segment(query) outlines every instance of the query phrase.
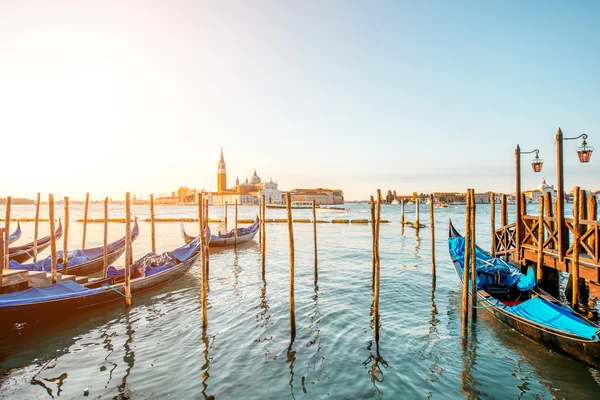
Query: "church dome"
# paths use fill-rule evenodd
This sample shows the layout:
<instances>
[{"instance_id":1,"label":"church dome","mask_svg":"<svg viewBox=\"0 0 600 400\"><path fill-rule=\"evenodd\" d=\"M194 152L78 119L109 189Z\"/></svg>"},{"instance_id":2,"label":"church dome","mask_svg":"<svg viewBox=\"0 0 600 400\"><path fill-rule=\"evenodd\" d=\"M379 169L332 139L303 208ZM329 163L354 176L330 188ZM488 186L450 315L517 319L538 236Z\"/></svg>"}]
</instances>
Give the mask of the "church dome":
<instances>
[{"instance_id":1,"label":"church dome","mask_svg":"<svg viewBox=\"0 0 600 400\"><path fill-rule=\"evenodd\" d=\"M258 177L255 169L254 172L251 178L250 179L250 183L253 184L257 184L261 183L261 181L259 177Z\"/></svg>"}]
</instances>

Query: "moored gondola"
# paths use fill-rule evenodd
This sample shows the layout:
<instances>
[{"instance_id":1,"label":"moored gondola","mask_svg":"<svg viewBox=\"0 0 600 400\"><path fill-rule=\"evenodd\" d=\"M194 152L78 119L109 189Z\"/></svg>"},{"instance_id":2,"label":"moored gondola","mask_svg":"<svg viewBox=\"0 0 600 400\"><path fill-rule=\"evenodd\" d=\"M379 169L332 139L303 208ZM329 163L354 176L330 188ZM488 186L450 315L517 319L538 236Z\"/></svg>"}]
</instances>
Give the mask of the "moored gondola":
<instances>
[{"instance_id":1,"label":"moored gondola","mask_svg":"<svg viewBox=\"0 0 600 400\"><path fill-rule=\"evenodd\" d=\"M16 241L20 238L22 233L20 223L21 222L17 221L17 227L14 232L9 235L8 240L9 244L11 244Z\"/></svg>"},{"instance_id":2,"label":"moored gondola","mask_svg":"<svg viewBox=\"0 0 600 400\"><path fill-rule=\"evenodd\" d=\"M32 258L34 254L34 243L33 241L26 244L18 246L9 247L9 259L20 263L24 263ZM37 252L39 253L46 249L51 243L51 236L49 235L38 239L37 244ZM59 225L55 232L55 237L57 241L62 237L63 231L61 221L59 218Z\"/></svg>"},{"instance_id":3,"label":"moored gondola","mask_svg":"<svg viewBox=\"0 0 600 400\"><path fill-rule=\"evenodd\" d=\"M210 239L209 244L210 247L220 247L233 246L235 241L235 228L225 233L219 233L216 235L212 235L209 227L207 235ZM260 228L260 218L257 216L254 222L249 226L242 228L238 228L237 237L237 244L248 242L252 240ZM194 239L194 237L187 234L182 227L182 230L185 242L188 243Z\"/></svg>"},{"instance_id":4,"label":"moored gondola","mask_svg":"<svg viewBox=\"0 0 600 400\"><path fill-rule=\"evenodd\" d=\"M82 276L88 276L96 274L102 271L104 266L103 255L104 253L103 246L81 250L70 251L67 256L67 263L68 265L67 274ZM51 272L51 255L44 259L30 264L25 264L12 261L8 264L10 269L18 269L36 271L42 271ZM125 251L125 237L120 239L107 245L108 266L114 263ZM136 219L131 232L131 237L132 243L136 240L139 235L139 227ZM62 272L63 264L63 251L57 252L57 270Z\"/></svg>"},{"instance_id":5,"label":"moored gondola","mask_svg":"<svg viewBox=\"0 0 600 400\"><path fill-rule=\"evenodd\" d=\"M105 279L101 279L82 285L72 281L67 281L41 288L34 288L19 292L0 295L0 324L5 326L17 323L43 321L53 323L62 318L114 301L124 301L124 269L118 270L113 269L114 273L112 277ZM195 240L175 250L158 255L151 253L146 255L134 263L130 269L132 273L131 286L131 292L135 299L135 294L158 287L183 276L196 260L199 254L199 240Z\"/></svg>"},{"instance_id":6,"label":"moored gondola","mask_svg":"<svg viewBox=\"0 0 600 400\"><path fill-rule=\"evenodd\" d=\"M600 368L600 327L584 318L567 307L562 306L559 301L540 288L535 287L535 277L531 268L526 276L517 268L498 258L494 258L488 253L477 246L476 250L477 264L477 305L493 315L497 319L534 341L544 345L552 350L585 363L596 368ZM450 254L460 282L462 284L465 240L456 230L450 220L448 241Z\"/></svg>"}]
</instances>

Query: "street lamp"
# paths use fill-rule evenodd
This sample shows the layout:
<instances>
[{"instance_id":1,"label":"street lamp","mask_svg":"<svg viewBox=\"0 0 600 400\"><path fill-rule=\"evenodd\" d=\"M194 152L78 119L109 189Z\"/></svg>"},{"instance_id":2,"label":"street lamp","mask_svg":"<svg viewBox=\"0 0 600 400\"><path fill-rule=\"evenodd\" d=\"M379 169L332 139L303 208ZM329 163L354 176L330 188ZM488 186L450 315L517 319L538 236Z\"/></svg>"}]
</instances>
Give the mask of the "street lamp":
<instances>
[{"instance_id":1,"label":"street lamp","mask_svg":"<svg viewBox=\"0 0 600 400\"><path fill-rule=\"evenodd\" d=\"M582 145L576 149L580 163L586 163L590 161L593 150L593 147L587 145L586 140L588 136L584 134L571 138L564 138L561 129L559 128L555 136L555 140L557 152L557 198L556 203L557 205L556 216L558 220L558 241L559 261L563 261L567 245L567 240L566 227L564 221L564 186L563 163L563 140L574 140L582 138Z\"/></svg>"},{"instance_id":2,"label":"street lamp","mask_svg":"<svg viewBox=\"0 0 600 400\"><path fill-rule=\"evenodd\" d=\"M520 260L520 252L522 233L521 206L521 170L520 166L521 162L520 159L522 154L530 154L535 153L535 158L531 161L531 165L534 172L541 172L544 160L539 158L539 150L537 149L530 151L522 152L519 145L517 145L514 152L515 153L516 169L516 180L515 203L516 225L515 223L516 236L515 245L517 253L517 256Z\"/></svg>"}]
</instances>

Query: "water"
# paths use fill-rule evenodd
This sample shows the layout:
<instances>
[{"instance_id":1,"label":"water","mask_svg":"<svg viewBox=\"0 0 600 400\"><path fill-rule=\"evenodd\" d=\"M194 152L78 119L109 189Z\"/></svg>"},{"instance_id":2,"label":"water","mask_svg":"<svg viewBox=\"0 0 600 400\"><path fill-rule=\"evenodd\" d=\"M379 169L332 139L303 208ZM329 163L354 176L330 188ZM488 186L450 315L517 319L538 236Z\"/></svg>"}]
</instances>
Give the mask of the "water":
<instances>
[{"instance_id":1,"label":"water","mask_svg":"<svg viewBox=\"0 0 600 400\"><path fill-rule=\"evenodd\" d=\"M88 386L91 398L257 399L261 398L412 399L598 398L600 373L581 364L552 352L532 342L482 312L468 343L462 343L460 314L461 294L446 246L448 217L460 228L464 226L464 205L435 210L437 282L433 288L431 273L431 245L429 225L417 234L411 227L400 233L400 206L382 206L382 217L392 222L381 225L381 336L378 348L373 339L371 275L371 229L369 225L318 224L319 285L314 285L312 224L294 224L296 259L295 265L296 339L291 341L289 315L289 256L287 224L267 224L266 284L262 281L258 239L237 249L211 250L209 293L208 328L203 333L201 321L199 264L194 265L185 277L156 290L135 296L130 310L117 303L57 321L50 326L21 326L0 335L0 398L14 399L79 398ZM167 251L182 244L179 223L157 223L157 251ZM352 204L350 212L318 211L318 219L369 219L367 204ZM477 205L477 235L480 246L489 248L489 205ZM140 222L141 233L134 245L134 257L140 257L150 249L150 224ZM195 217L196 207L156 207L157 217ZM88 247L101 244L103 224L88 224ZM83 223L70 224L70 248L80 247ZM14 217L32 217L35 209L31 206L14 206ZM109 241L124 235L124 224L110 224ZM33 223L23 223L23 237L18 243L29 241L33 234ZM257 214L257 207L240 207L239 218L251 218ZM143 220L149 216L148 206L135 206L131 210ZM102 205L92 205L89 217L102 218ZM71 219L83 218L82 206L71 206ZM267 218L285 218L285 210L267 210ZM111 206L110 217L123 217L123 206ZM293 210L294 218L310 218L311 210ZM428 206L421 206L421 222L429 224ZM211 218L222 218L223 207L210 208ZM190 234L197 234L197 224L186 222L185 227ZM406 219L414 220L414 206L406 206ZM40 235L49 233L48 223L42 224ZM234 210L230 205L229 217L232 221ZM62 215L62 207L57 207L57 215Z\"/></svg>"}]
</instances>

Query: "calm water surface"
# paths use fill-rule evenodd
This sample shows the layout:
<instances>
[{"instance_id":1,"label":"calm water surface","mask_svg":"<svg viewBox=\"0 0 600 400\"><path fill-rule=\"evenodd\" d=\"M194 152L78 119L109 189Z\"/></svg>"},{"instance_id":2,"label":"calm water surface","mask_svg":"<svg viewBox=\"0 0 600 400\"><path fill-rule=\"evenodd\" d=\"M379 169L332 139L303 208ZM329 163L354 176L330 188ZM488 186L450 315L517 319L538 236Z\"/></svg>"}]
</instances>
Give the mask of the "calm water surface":
<instances>
[{"instance_id":1,"label":"calm water surface","mask_svg":"<svg viewBox=\"0 0 600 400\"><path fill-rule=\"evenodd\" d=\"M431 239L428 206L421 205L421 221L429 225L417 234L411 227L401 233L399 205L382 207L382 217L391 221L381 225L381 339L378 347L373 340L371 273L371 230L369 225L318 224L318 284L314 285L312 224L294 224L296 259L295 265L296 339L291 341L289 318L289 252L287 224L267 224L266 282L262 282L258 239L237 249L211 250L209 292L208 329L201 330L200 271L196 263L184 278L151 292L135 296L130 310L118 303L67 318L50 326L24 325L0 334L0 398L14 399L81 398L87 386L92 398L152 399L157 398L196 399L206 398L229 399L290 398L369 399L552 398L591 399L600 398L599 372L561 356L520 336L483 312L466 343L461 340L460 315L461 294L446 245L448 217L459 227L464 226L464 205L435 210L437 281L433 284L431 270ZM168 251L182 244L179 223L157 223L157 250ZM486 249L490 245L489 205L478 205L477 242ZM319 219L370 218L368 204L352 204L350 212L318 211ZM134 244L134 257L140 257L150 250L150 224L140 222L141 235ZM195 217L197 208L193 207L156 207L157 217ZM102 244L102 223L88 225L88 247ZM83 223L70 223L70 248L80 248ZM34 217L33 206L14 206L14 217ZM124 224L109 225L109 241L124 235ZM33 223L23 223L23 244L33 238ZM258 212L256 207L240 207L240 218L251 218ZM148 206L134 206L132 212L143 220L149 216ZM72 221L83 216L82 206L74 205L70 212ZM103 217L102 205L91 205L91 218ZM285 218L285 210L267 210L267 218ZM110 217L123 217L123 206L111 206ZM294 218L310 218L311 210L294 210ZM211 218L222 218L222 207L210 207ZM414 206L406 206L407 219L414 220ZM188 233L197 233L197 224L185 223ZM40 236L50 232L46 222L41 228ZM229 219L233 219L234 207L229 207Z\"/></svg>"}]
</instances>

